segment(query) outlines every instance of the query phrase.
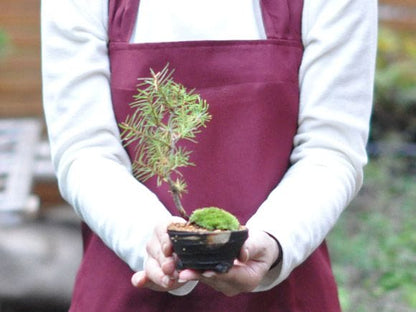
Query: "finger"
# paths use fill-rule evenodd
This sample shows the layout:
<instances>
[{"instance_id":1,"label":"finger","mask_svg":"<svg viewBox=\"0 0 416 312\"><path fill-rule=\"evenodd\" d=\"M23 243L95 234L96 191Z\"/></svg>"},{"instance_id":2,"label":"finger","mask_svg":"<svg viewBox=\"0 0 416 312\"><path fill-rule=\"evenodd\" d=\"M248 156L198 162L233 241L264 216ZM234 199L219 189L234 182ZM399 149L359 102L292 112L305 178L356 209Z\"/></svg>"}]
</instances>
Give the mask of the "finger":
<instances>
[{"instance_id":1,"label":"finger","mask_svg":"<svg viewBox=\"0 0 416 312\"><path fill-rule=\"evenodd\" d=\"M244 246L243 246L240 251L240 253L238 259L240 261L243 263L247 263L249 261L250 257L250 252L248 247Z\"/></svg>"},{"instance_id":2,"label":"finger","mask_svg":"<svg viewBox=\"0 0 416 312\"><path fill-rule=\"evenodd\" d=\"M145 268L146 275L149 281L150 281L161 289L168 289L174 285L176 281L177 276L172 276L165 274L159 264L155 259L149 258L147 262L146 263L146 270Z\"/></svg>"},{"instance_id":3,"label":"finger","mask_svg":"<svg viewBox=\"0 0 416 312\"><path fill-rule=\"evenodd\" d=\"M178 279L179 282L184 283L189 281L198 280L200 279L201 273L195 270L186 269L179 272Z\"/></svg>"},{"instance_id":4,"label":"finger","mask_svg":"<svg viewBox=\"0 0 416 312\"><path fill-rule=\"evenodd\" d=\"M161 266L167 259L162 250L162 247L157 237L153 236L148 242L146 246L146 250L149 257L154 259L158 261L160 265Z\"/></svg>"},{"instance_id":5,"label":"finger","mask_svg":"<svg viewBox=\"0 0 416 312\"><path fill-rule=\"evenodd\" d=\"M152 259L157 262L159 266L165 274L170 275L174 273L175 269L175 261L173 257L166 257L163 253L159 245L153 245L149 244L147 248L147 252L149 256L149 259Z\"/></svg>"},{"instance_id":6,"label":"finger","mask_svg":"<svg viewBox=\"0 0 416 312\"><path fill-rule=\"evenodd\" d=\"M248 263L250 261L260 262L264 262L265 264L272 263L278 255L278 246L275 241L270 235L263 231L250 231L249 238L245 242L240 252L239 260L244 263Z\"/></svg>"},{"instance_id":7,"label":"finger","mask_svg":"<svg viewBox=\"0 0 416 312\"><path fill-rule=\"evenodd\" d=\"M173 252L173 246L171 242L170 238L167 232L167 228L169 224L174 222L177 223L187 223L185 222L187 221L182 218L178 217L173 217L156 227L155 232L157 239L162 247L162 251L165 256L170 256Z\"/></svg>"},{"instance_id":8,"label":"finger","mask_svg":"<svg viewBox=\"0 0 416 312\"><path fill-rule=\"evenodd\" d=\"M145 286L145 284L149 282L145 272L143 271L139 271L132 275L131 282L134 287L140 288Z\"/></svg>"},{"instance_id":9,"label":"finger","mask_svg":"<svg viewBox=\"0 0 416 312\"><path fill-rule=\"evenodd\" d=\"M165 275L169 275L172 278L177 278L178 274L179 274L176 270L176 262L175 258L171 257L168 258L167 257L161 265L161 268L163 272Z\"/></svg>"},{"instance_id":10,"label":"finger","mask_svg":"<svg viewBox=\"0 0 416 312\"><path fill-rule=\"evenodd\" d=\"M233 296L240 293L253 291L258 284L263 276L263 272L264 270L261 265L255 261L250 261L247 263L238 262L238 260L231 269L226 273L221 274L210 271L203 272L199 280L203 283L228 296Z\"/></svg>"},{"instance_id":11,"label":"finger","mask_svg":"<svg viewBox=\"0 0 416 312\"><path fill-rule=\"evenodd\" d=\"M166 226L163 224L156 227L152 237L147 244L146 249L150 259L152 258L156 260L164 273L164 274L173 276L173 275L177 274L176 269L176 254L173 253L173 249L171 241L168 235Z\"/></svg>"},{"instance_id":12,"label":"finger","mask_svg":"<svg viewBox=\"0 0 416 312\"><path fill-rule=\"evenodd\" d=\"M274 257L275 242L267 233L260 231L254 231L250 233L249 237L244 244L240 252L239 259L236 260L230 270L224 274L220 274L210 271L202 273L200 277L200 281L207 285L228 296L233 296L239 293L245 292L249 292L256 288L267 272Z\"/></svg>"},{"instance_id":13,"label":"finger","mask_svg":"<svg viewBox=\"0 0 416 312\"><path fill-rule=\"evenodd\" d=\"M233 296L243 292L249 291L250 290L245 282L241 284L235 282L233 277L228 276L228 273L224 274L219 274L212 271L207 271L201 274L200 281L214 289L222 293L227 296Z\"/></svg>"},{"instance_id":14,"label":"finger","mask_svg":"<svg viewBox=\"0 0 416 312\"><path fill-rule=\"evenodd\" d=\"M173 253L173 249L167 230L168 223L164 224L163 224L156 227L155 232L156 240L161 247L161 250L164 256L168 257L169 256Z\"/></svg>"},{"instance_id":15,"label":"finger","mask_svg":"<svg viewBox=\"0 0 416 312\"><path fill-rule=\"evenodd\" d=\"M132 285L138 288L147 288L156 291L168 291L169 289L160 286L154 283L149 279L144 271L140 271L140 272L135 273L132 277L131 281Z\"/></svg>"}]
</instances>

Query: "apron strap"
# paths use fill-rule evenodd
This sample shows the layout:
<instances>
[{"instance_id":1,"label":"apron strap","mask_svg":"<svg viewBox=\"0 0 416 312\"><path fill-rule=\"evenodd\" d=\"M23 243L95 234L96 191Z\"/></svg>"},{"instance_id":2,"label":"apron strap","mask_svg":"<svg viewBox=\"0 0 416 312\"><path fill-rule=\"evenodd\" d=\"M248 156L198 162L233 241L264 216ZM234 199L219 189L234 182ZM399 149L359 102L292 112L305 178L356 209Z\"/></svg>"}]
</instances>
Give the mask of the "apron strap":
<instances>
[{"instance_id":1,"label":"apron strap","mask_svg":"<svg viewBox=\"0 0 416 312\"><path fill-rule=\"evenodd\" d=\"M301 12L303 7L303 1L294 1L288 0L284 1L268 0L261 0L260 4L262 13L263 21L267 39L282 39L301 40L301 24L295 14Z\"/></svg>"},{"instance_id":2,"label":"apron strap","mask_svg":"<svg viewBox=\"0 0 416 312\"><path fill-rule=\"evenodd\" d=\"M282 1L270 0L259 0L262 12L262 17L267 39L292 39L299 40L301 37L301 31L298 19L293 16L301 10L303 5L302 1L280 0ZM135 26L140 0L109 0L109 37L112 42L129 42Z\"/></svg>"},{"instance_id":3,"label":"apron strap","mask_svg":"<svg viewBox=\"0 0 416 312\"><path fill-rule=\"evenodd\" d=\"M108 32L110 41L117 42L129 42L132 35L135 24L138 9L140 0L109 0L109 7Z\"/></svg>"}]
</instances>

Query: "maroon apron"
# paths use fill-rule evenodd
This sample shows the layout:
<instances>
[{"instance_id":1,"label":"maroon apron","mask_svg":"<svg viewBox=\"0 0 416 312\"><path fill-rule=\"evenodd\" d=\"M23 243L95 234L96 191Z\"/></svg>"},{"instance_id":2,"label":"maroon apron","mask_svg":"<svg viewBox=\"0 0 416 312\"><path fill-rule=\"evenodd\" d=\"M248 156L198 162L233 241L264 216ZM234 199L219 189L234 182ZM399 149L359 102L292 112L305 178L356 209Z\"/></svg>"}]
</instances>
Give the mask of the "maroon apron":
<instances>
[{"instance_id":1,"label":"maroon apron","mask_svg":"<svg viewBox=\"0 0 416 312\"><path fill-rule=\"evenodd\" d=\"M183 169L183 175L189 185L188 194L183 195L183 204L188 213L197 207L218 206L230 210L244 223L252 216L279 182L287 170L297 127L299 100L298 73L303 51L301 40L301 26L302 0L261 0L264 25L267 36L267 40L205 41L130 44L129 40L135 24L139 0L109 0L109 23L112 101L117 122L122 121L131 112L129 106L136 91L137 77L149 77L149 68L159 72L168 62L171 69L175 69L174 79L190 89L195 89L209 104L213 119L197 138L200 143L188 146L192 150L191 159L197 166ZM270 291L227 297L200 283L188 296L179 296L132 287L130 283L132 272L127 265L105 246L99 238L84 225L84 257L76 280L71 311L100 312L108 311L181 312L188 311L211 312L216 311L239 312L250 311L333 312L340 311L336 286L332 274L326 246L322 245L300 266L293 271L288 279ZM177 214L166 187L157 188L154 180L145 183L172 213ZM133 150L128 148L129 155L133 155Z\"/></svg>"}]
</instances>

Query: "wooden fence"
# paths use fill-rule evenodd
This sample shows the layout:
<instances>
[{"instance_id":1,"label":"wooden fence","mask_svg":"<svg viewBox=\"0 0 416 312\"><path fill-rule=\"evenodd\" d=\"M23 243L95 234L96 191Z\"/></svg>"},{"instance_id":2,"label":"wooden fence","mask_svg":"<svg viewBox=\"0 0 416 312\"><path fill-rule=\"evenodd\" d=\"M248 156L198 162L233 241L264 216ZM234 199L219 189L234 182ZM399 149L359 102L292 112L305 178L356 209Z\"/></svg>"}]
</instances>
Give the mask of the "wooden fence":
<instances>
[{"instance_id":1,"label":"wooden fence","mask_svg":"<svg viewBox=\"0 0 416 312\"><path fill-rule=\"evenodd\" d=\"M34 116L42 117L41 98L40 50L40 37L39 22L40 0L0 0L0 29L4 30L10 39L10 44L6 53L0 60L0 117L11 117ZM380 6L380 19L382 23L396 27L408 29L416 31L416 0L379 0Z\"/></svg>"},{"instance_id":2,"label":"wooden fence","mask_svg":"<svg viewBox=\"0 0 416 312\"><path fill-rule=\"evenodd\" d=\"M40 0L0 0L0 29L4 30L8 38L9 43L4 54L0 59L0 117L42 116L41 101L41 84L40 61L40 31L39 26Z\"/></svg>"},{"instance_id":3,"label":"wooden fence","mask_svg":"<svg viewBox=\"0 0 416 312\"><path fill-rule=\"evenodd\" d=\"M379 18L381 23L401 30L408 31L416 31L416 0L379 0Z\"/></svg>"}]
</instances>

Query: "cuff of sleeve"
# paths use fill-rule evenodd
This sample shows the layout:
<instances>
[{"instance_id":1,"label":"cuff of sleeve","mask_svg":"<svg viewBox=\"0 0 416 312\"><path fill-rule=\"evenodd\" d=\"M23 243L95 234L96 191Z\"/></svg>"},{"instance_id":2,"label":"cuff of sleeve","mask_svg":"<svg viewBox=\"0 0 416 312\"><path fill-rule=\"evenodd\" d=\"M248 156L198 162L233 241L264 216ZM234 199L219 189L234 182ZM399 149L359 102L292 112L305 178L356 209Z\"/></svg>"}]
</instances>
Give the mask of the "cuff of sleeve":
<instances>
[{"instance_id":1,"label":"cuff of sleeve","mask_svg":"<svg viewBox=\"0 0 416 312\"><path fill-rule=\"evenodd\" d=\"M261 231L264 231L272 237L277 242L279 249L279 254L278 258L275 262L270 268L268 272L257 287L252 292L258 292L265 291L269 290L279 284L287 278L290 273L292 269L290 255L286 252L285 246L291 245L287 243L288 239L281 235L276 235L276 233L273 233L273 228L265 226L267 228L261 227ZM258 226L254 226L256 225L255 218L252 218L246 225L250 228L255 228L260 229ZM279 236L279 240L275 239Z\"/></svg>"},{"instance_id":2,"label":"cuff of sleeve","mask_svg":"<svg viewBox=\"0 0 416 312\"><path fill-rule=\"evenodd\" d=\"M268 272L260 283L252 292L260 292L269 290L284 280L285 279L281 277L282 267L282 261L275 266L268 271L270 272Z\"/></svg>"},{"instance_id":3,"label":"cuff of sleeve","mask_svg":"<svg viewBox=\"0 0 416 312\"><path fill-rule=\"evenodd\" d=\"M271 266L269 270L271 270L277 266L282 262L283 256L283 251L280 242L271 234L266 232L276 243L278 247L278 257L274 263Z\"/></svg>"},{"instance_id":4,"label":"cuff of sleeve","mask_svg":"<svg viewBox=\"0 0 416 312\"><path fill-rule=\"evenodd\" d=\"M174 290L169 291L170 294L177 296L184 296L188 294L195 288L198 283L198 281L189 281L182 286Z\"/></svg>"}]
</instances>

